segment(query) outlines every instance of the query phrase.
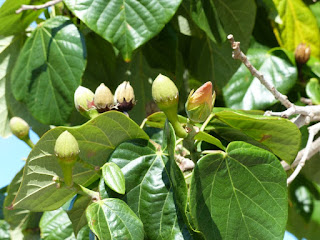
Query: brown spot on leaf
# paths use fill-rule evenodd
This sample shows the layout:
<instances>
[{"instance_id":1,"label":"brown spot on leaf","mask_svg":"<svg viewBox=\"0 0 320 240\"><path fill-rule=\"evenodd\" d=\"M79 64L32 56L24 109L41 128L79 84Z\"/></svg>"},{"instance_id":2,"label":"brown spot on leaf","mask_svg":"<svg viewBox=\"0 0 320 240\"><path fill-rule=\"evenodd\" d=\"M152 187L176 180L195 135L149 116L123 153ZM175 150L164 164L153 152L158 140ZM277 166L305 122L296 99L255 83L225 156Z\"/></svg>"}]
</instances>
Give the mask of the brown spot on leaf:
<instances>
[{"instance_id":1,"label":"brown spot on leaf","mask_svg":"<svg viewBox=\"0 0 320 240\"><path fill-rule=\"evenodd\" d=\"M260 138L259 142L262 142L266 140L271 138L273 136L271 135L263 135L261 139Z\"/></svg>"}]
</instances>

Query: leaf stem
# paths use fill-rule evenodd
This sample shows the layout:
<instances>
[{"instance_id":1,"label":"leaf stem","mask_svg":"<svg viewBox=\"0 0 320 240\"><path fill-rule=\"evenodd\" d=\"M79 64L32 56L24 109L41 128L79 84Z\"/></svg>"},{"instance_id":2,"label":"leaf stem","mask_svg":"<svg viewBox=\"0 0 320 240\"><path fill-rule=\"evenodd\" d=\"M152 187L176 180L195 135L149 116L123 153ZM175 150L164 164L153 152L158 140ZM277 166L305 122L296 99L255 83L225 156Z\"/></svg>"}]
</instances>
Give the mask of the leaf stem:
<instances>
[{"instance_id":1,"label":"leaf stem","mask_svg":"<svg viewBox=\"0 0 320 240\"><path fill-rule=\"evenodd\" d=\"M87 188L79 184L75 183L74 182L73 188L77 190L78 193L85 196L89 196L92 200L94 202L99 201L101 199L100 196L99 192L94 191Z\"/></svg>"},{"instance_id":2,"label":"leaf stem","mask_svg":"<svg viewBox=\"0 0 320 240\"><path fill-rule=\"evenodd\" d=\"M33 149L35 145L34 144L29 137L25 139L22 140L31 148L32 149Z\"/></svg>"},{"instance_id":3,"label":"leaf stem","mask_svg":"<svg viewBox=\"0 0 320 240\"><path fill-rule=\"evenodd\" d=\"M202 125L200 129L200 131L204 131L205 128L214 116L215 115L212 111L209 116L208 116L206 120Z\"/></svg>"}]
</instances>

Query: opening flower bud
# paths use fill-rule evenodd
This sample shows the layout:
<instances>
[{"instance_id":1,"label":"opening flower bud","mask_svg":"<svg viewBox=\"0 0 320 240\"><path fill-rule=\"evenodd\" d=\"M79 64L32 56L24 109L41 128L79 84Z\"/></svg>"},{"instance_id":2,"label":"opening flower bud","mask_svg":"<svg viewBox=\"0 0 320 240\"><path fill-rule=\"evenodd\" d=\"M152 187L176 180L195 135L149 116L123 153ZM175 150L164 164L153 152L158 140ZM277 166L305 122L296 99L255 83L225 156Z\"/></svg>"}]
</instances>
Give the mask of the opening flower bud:
<instances>
[{"instance_id":1,"label":"opening flower bud","mask_svg":"<svg viewBox=\"0 0 320 240\"><path fill-rule=\"evenodd\" d=\"M300 43L295 50L295 58L297 65L304 65L309 60L311 52L310 47L303 43Z\"/></svg>"},{"instance_id":2,"label":"opening flower bud","mask_svg":"<svg viewBox=\"0 0 320 240\"><path fill-rule=\"evenodd\" d=\"M102 83L101 83L99 87L96 90L94 96L94 104L99 112L104 112L110 110L114 102L113 94L112 93L109 88Z\"/></svg>"},{"instance_id":3,"label":"opening flower bud","mask_svg":"<svg viewBox=\"0 0 320 240\"><path fill-rule=\"evenodd\" d=\"M77 141L72 134L67 131L64 131L57 139L55 144L54 151L59 160L58 161L61 168L63 172L63 175L64 181L67 186L71 186L73 185L72 176L73 167L75 164L77 160L79 152L80 152L79 147Z\"/></svg>"},{"instance_id":4,"label":"opening flower bud","mask_svg":"<svg viewBox=\"0 0 320 240\"><path fill-rule=\"evenodd\" d=\"M158 105L159 109L163 111L174 129L177 136L182 138L186 138L188 134L187 133L178 120L178 114L177 116L178 107L179 93L177 88L173 81L172 81L167 77L161 74L160 73L153 82L152 87L152 96L157 105Z\"/></svg>"},{"instance_id":5,"label":"opening flower bud","mask_svg":"<svg viewBox=\"0 0 320 240\"><path fill-rule=\"evenodd\" d=\"M27 122L22 119L23 118L18 117L14 117L10 119L10 121L9 125L12 133L17 137L22 140L30 138L29 137L29 130L30 128Z\"/></svg>"},{"instance_id":6,"label":"opening flower bud","mask_svg":"<svg viewBox=\"0 0 320 240\"><path fill-rule=\"evenodd\" d=\"M95 107L94 102L94 94L90 89L80 86L76 89L76 90L74 94L74 101L76 109L83 115L89 118L92 118L99 114L98 113Z\"/></svg>"},{"instance_id":7,"label":"opening flower bud","mask_svg":"<svg viewBox=\"0 0 320 240\"><path fill-rule=\"evenodd\" d=\"M119 85L115 91L114 100L117 104L117 108L121 111L125 111L126 112L131 110L136 103L135 100L134 90L133 89L129 82L124 81L124 82Z\"/></svg>"},{"instance_id":8,"label":"opening flower bud","mask_svg":"<svg viewBox=\"0 0 320 240\"><path fill-rule=\"evenodd\" d=\"M212 93L212 84L211 82L207 82L200 87L196 90L197 91L192 90L185 105L185 107L188 117L191 121L198 122L204 122L210 114L212 111L215 99L215 94Z\"/></svg>"}]
</instances>

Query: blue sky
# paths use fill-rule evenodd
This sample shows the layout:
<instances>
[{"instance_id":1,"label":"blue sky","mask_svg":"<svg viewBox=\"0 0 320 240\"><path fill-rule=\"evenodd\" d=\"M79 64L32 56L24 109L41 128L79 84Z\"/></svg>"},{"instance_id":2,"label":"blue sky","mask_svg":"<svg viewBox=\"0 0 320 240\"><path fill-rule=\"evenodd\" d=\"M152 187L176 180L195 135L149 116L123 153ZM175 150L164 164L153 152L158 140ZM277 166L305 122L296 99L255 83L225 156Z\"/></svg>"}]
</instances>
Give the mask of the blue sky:
<instances>
[{"instance_id":1,"label":"blue sky","mask_svg":"<svg viewBox=\"0 0 320 240\"><path fill-rule=\"evenodd\" d=\"M1 163L0 174L0 188L1 188L9 184L15 175L24 165L29 153L31 150L29 146L14 136L10 136L10 137L5 139L0 137L0 154L1 158L0 159ZM34 132L30 131L30 136L31 140L35 143L37 142L39 138ZM284 240L296 240L296 238L290 233L286 232ZM0 0L0 6L2 5L5 0Z\"/></svg>"}]
</instances>

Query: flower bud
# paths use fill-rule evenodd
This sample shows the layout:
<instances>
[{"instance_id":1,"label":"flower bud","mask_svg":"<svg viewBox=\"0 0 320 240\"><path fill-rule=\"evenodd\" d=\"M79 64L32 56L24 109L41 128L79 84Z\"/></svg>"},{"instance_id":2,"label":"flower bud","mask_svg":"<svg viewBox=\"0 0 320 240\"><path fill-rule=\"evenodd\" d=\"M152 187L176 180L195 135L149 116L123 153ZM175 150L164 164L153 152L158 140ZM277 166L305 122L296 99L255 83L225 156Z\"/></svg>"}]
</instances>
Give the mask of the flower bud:
<instances>
[{"instance_id":1,"label":"flower bud","mask_svg":"<svg viewBox=\"0 0 320 240\"><path fill-rule=\"evenodd\" d=\"M152 96L154 100L157 104L160 110L164 111L165 109L174 107L177 109L179 97L179 93L177 88L173 81L172 81L167 77L161 74L159 74L152 84Z\"/></svg>"},{"instance_id":2,"label":"flower bud","mask_svg":"<svg viewBox=\"0 0 320 240\"><path fill-rule=\"evenodd\" d=\"M132 109L136 102L135 103L135 98L134 91L132 87L129 82L124 81L124 82L119 85L115 91L114 100L117 104L117 108L121 111L128 111Z\"/></svg>"},{"instance_id":3,"label":"flower bud","mask_svg":"<svg viewBox=\"0 0 320 240\"><path fill-rule=\"evenodd\" d=\"M29 128L30 130L28 123L23 120L22 118L18 117L14 117L10 119L10 123L9 123L11 131L15 136L22 140L29 138Z\"/></svg>"},{"instance_id":4,"label":"flower bud","mask_svg":"<svg viewBox=\"0 0 320 240\"><path fill-rule=\"evenodd\" d=\"M55 144L54 151L59 160L58 161L59 164L62 170L63 174L64 183L70 188L73 184L72 176L73 168L77 160L79 152L80 152L79 147L77 141L72 134L67 131L64 131L57 139Z\"/></svg>"},{"instance_id":5,"label":"flower bud","mask_svg":"<svg viewBox=\"0 0 320 240\"><path fill-rule=\"evenodd\" d=\"M188 134L187 133L178 120L178 114L177 116L178 107L179 93L177 88L173 82L167 77L161 74L160 73L153 82L152 87L152 96L157 105L158 105L159 109L163 111L174 129L177 136L182 138L186 138Z\"/></svg>"},{"instance_id":6,"label":"flower bud","mask_svg":"<svg viewBox=\"0 0 320 240\"><path fill-rule=\"evenodd\" d=\"M212 83L210 82L206 82L206 83L196 90L197 91L192 90L189 95L188 99L185 105L186 111L189 119L194 122L204 122L211 113L215 99L215 94L212 94Z\"/></svg>"},{"instance_id":7,"label":"flower bud","mask_svg":"<svg viewBox=\"0 0 320 240\"><path fill-rule=\"evenodd\" d=\"M94 102L94 94L90 89L80 86L79 86L76 90L74 94L74 101L76 109L83 115L89 118L93 118L94 116L98 115L98 113L95 107Z\"/></svg>"},{"instance_id":8,"label":"flower bud","mask_svg":"<svg viewBox=\"0 0 320 240\"><path fill-rule=\"evenodd\" d=\"M99 87L96 90L94 96L94 104L98 110L100 112L104 112L110 110L114 102L113 99L113 95L109 88L102 83L101 83Z\"/></svg>"},{"instance_id":9,"label":"flower bud","mask_svg":"<svg viewBox=\"0 0 320 240\"><path fill-rule=\"evenodd\" d=\"M295 58L297 65L304 65L309 60L311 52L310 47L303 43L300 43L295 50Z\"/></svg>"}]
</instances>

